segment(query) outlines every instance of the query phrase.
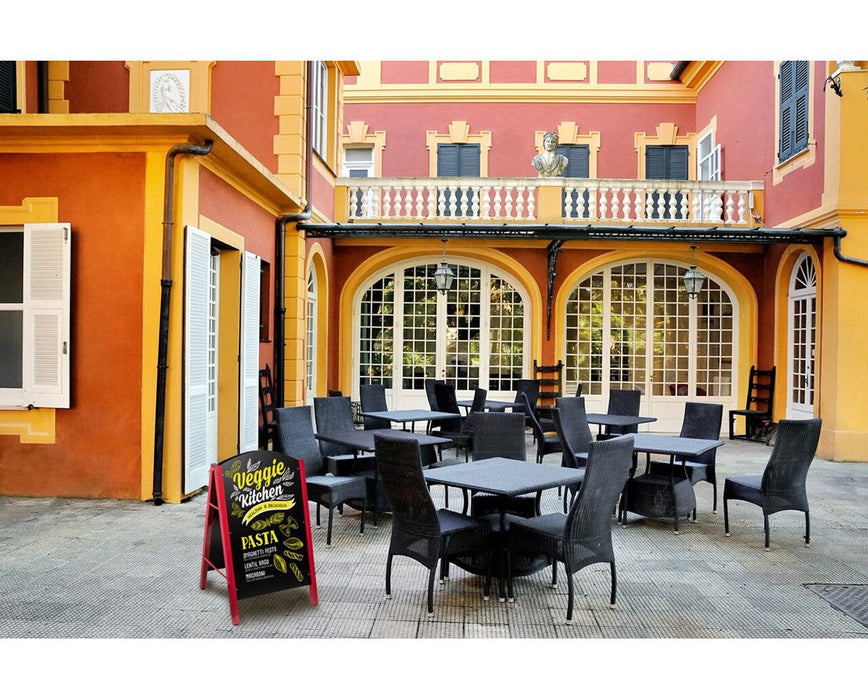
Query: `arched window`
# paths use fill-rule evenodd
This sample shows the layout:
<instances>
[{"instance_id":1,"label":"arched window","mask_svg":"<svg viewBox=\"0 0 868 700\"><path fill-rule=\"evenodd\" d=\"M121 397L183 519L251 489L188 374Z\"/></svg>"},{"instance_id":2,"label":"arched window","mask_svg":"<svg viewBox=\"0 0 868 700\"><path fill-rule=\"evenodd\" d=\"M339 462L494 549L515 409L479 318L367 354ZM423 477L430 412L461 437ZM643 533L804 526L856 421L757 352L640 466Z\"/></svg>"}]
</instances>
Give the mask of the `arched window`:
<instances>
[{"instance_id":1,"label":"arched window","mask_svg":"<svg viewBox=\"0 0 868 700\"><path fill-rule=\"evenodd\" d=\"M470 392L478 386L506 396L514 393L514 382L528 371L529 337L525 329L529 327L524 293L508 275L489 265L449 260L456 276L451 289L444 295L437 292L434 281L435 261L422 261L385 271L365 286L358 300L354 387L363 382L383 383L392 393L390 405L427 405L424 390L424 379L429 378L444 379L454 384L458 392Z\"/></svg>"},{"instance_id":2,"label":"arched window","mask_svg":"<svg viewBox=\"0 0 868 700\"><path fill-rule=\"evenodd\" d=\"M816 271L812 257L804 252L796 262L790 279L789 294L789 320L788 395L787 416L793 418L812 418L814 414L814 364L816 333Z\"/></svg>"},{"instance_id":3,"label":"arched window","mask_svg":"<svg viewBox=\"0 0 868 700\"><path fill-rule=\"evenodd\" d=\"M733 295L719 282L709 276L697 299L690 299L682 287L682 277L687 268L683 264L662 260L623 262L597 270L579 281L568 297L565 312L565 393L572 393L579 381L591 405L604 410L609 390L623 388L640 389L645 397L643 408L660 419L653 429L665 431L670 418L680 425L680 407L685 400L714 400L729 406L733 398L733 367L737 365L735 355L737 347Z\"/></svg>"}]
</instances>

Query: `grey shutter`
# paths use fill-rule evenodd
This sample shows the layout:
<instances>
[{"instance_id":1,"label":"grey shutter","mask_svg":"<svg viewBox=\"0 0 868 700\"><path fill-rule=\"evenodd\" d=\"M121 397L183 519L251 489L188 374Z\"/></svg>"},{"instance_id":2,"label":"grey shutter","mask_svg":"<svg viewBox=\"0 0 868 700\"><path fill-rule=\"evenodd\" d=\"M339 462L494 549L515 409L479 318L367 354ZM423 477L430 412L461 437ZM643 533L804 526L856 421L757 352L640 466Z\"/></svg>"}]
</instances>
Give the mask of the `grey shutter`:
<instances>
[{"instance_id":1,"label":"grey shutter","mask_svg":"<svg viewBox=\"0 0 868 700\"><path fill-rule=\"evenodd\" d=\"M437 171L437 177L480 177L481 149L479 144L447 143L449 144L438 144ZM460 203L453 214L449 201L451 194L448 188L445 192L447 201L443 214L447 216L470 216L472 212L471 205L471 200L473 193L471 189L457 190L455 196Z\"/></svg>"},{"instance_id":2,"label":"grey shutter","mask_svg":"<svg viewBox=\"0 0 868 700\"><path fill-rule=\"evenodd\" d=\"M780 121L779 126L780 138L778 160L781 162L806 149L808 144L809 61L783 61L780 66L779 77L780 87Z\"/></svg>"},{"instance_id":3,"label":"grey shutter","mask_svg":"<svg viewBox=\"0 0 868 700\"><path fill-rule=\"evenodd\" d=\"M689 151L687 146L647 146L646 151L646 180L686 180L688 175L688 167ZM658 210L658 204L661 194L657 193L651 194L653 202L652 218L677 219L683 218L680 209L683 195L666 192L662 194L663 201Z\"/></svg>"},{"instance_id":4,"label":"grey shutter","mask_svg":"<svg viewBox=\"0 0 868 700\"><path fill-rule=\"evenodd\" d=\"M17 86L16 61L0 61L0 113L16 113L20 111L17 105Z\"/></svg>"},{"instance_id":5,"label":"grey shutter","mask_svg":"<svg viewBox=\"0 0 868 700\"><path fill-rule=\"evenodd\" d=\"M562 177L585 179L589 178L589 146L585 144L571 144L556 147L556 153L567 157L568 163ZM589 214L588 210L589 194L586 188L582 193L576 191L570 192L570 203L562 202L562 217L567 218L588 218ZM578 200L581 193L581 202Z\"/></svg>"}]
</instances>

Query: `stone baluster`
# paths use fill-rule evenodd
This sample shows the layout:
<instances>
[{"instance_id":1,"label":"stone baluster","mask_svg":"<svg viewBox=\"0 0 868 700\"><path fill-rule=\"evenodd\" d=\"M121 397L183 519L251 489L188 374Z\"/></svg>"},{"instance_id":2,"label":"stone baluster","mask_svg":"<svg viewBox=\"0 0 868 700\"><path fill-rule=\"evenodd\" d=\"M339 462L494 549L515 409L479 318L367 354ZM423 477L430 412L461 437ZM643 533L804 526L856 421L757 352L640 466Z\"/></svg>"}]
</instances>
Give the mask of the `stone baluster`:
<instances>
[{"instance_id":1,"label":"stone baluster","mask_svg":"<svg viewBox=\"0 0 868 700\"><path fill-rule=\"evenodd\" d=\"M737 191L738 197L738 218L737 223L741 224L746 223L746 206L748 199L748 195L747 191L741 190Z\"/></svg>"},{"instance_id":2,"label":"stone baluster","mask_svg":"<svg viewBox=\"0 0 868 700\"><path fill-rule=\"evenodd\" d=\"M733 218L734 204L733 200L734 196L732 192L728 192L726 195L726 223L729 224L733 223Z\"/></svg>"},{"instance_id":3,"label":"stone baluster","mask_svg":"<svg viewBox=\"0 0 868 700\"><path fill-rule=\"evenodd\" d=\"M607 220L607 198L605 189L601 188L599 192L599 216L600 220Z\"/></svg>"},{"instance_id":4,"label":"stone baluster","mask_svg":"<svg viewBox=\"0 0 868 700\"><path fill-rule=\"evenodd\" d=\"M527 218L533 221L535 214L535 207L534 188L527 188Z\"/></svg>"},{"instance_id":5,"label":"stone baluster","mask_svg":"<svg viewBox=\"0 0 868 700\"><path fill-rule=\"evenodd\" d=\"M382 218L387 219L391 218L391 205L392 201L391 196L392 186L386 186L383 190L383 209Z\"/></svg>"}]
</instances>

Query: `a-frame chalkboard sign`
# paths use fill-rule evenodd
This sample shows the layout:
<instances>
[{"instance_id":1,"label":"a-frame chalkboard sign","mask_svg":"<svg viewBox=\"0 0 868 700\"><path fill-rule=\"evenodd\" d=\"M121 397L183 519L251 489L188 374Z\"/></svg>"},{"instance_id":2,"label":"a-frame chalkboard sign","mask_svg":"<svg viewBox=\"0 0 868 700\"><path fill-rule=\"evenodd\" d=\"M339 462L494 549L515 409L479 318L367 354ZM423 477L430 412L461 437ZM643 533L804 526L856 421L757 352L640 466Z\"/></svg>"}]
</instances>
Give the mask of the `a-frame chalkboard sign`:
<instances>
[{"instance_id":1,"label":"a-frame chalkboard sign","mask_svg":"<svg viewBox=\"0 0 868 700\"><path fill-rule=\"evenodd\" d=\"M215 570L227 579L232 623L239 624L238 599L296 587L309 586L312 605L318 604L315 572L303 461L273 451L252 451L237 455L211 467L209 476L208 499L199 588L205 589L208 571Z\"/></svg>"}]
</instances>

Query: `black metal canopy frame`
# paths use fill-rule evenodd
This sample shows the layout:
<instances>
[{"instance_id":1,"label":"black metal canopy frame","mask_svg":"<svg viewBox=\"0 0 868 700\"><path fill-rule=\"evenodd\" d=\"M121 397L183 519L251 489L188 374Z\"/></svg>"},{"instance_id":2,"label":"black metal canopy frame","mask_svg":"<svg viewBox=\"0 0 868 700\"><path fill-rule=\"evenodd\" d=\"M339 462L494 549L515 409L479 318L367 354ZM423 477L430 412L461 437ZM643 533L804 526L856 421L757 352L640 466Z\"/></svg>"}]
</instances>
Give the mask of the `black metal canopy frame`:
<instances>
[{"instance_id":1,"label":"black metal canopy frame","mask_svg":"<svg viewBox=\"0 0 868 700\"><path fill-rule=\"evenodd\" d=\"M841 253L840 240L848 234L840 227L832 229L743 227L725 226L689 226L593 224L546 224L524 225L517 224L433 223L321 223L299 222L298 227L308 238L351 238L444 239L451 238L500 240L505 241L548 240L547 253L548 262L547 285L547 338L550 338L551 309L557 256L565 242L572 241L592 241L647 240L696 243L709 242L749 243L765 245L778 244L820 244L827 238L834 238L834 255L839 261L868 267L868 262Z\"/></svg>"}]
</instances>

